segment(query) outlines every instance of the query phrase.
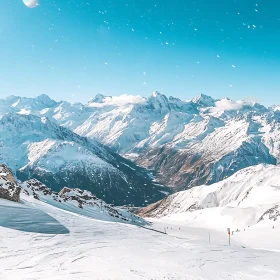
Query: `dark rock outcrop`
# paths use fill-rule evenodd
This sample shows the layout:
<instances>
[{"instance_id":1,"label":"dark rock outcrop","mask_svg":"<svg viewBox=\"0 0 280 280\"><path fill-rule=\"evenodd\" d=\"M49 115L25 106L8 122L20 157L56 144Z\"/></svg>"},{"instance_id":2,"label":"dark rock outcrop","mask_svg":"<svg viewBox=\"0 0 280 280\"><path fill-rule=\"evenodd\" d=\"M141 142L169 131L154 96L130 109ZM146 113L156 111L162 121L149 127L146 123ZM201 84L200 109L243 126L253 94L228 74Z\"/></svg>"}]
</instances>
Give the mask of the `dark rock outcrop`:
<instances>
[{"instance_id":1,"label":"dark rock outcrop","mask_svg":"<svg viewBox=\"0 0 280 280\"><path fill-rule=\"evenodd\" d=\"M11 170L4 164L1 164L0 167L0 198L16 202L19 202L20 200L20 194L21 190L16 181Z\"/></svg>"}]
</instances>

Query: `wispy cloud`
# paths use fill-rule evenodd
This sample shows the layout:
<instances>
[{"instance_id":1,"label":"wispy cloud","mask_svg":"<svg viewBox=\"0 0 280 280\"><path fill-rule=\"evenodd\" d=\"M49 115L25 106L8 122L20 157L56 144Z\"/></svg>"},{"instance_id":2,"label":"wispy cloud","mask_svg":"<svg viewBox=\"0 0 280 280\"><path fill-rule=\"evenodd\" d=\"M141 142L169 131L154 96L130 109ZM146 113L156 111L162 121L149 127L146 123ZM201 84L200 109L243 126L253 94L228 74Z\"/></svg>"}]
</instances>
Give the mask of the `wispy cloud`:
<instances>
[{"instance_id":1,"label":"wispy cloud","mask_svg":"<svg viewBox=\"0 0 280 280\"><path fill-rule=\"evenodd\" d=\"M107 96L99 103L90 103L90 106L93 107L98 107L111 106L109 105L116 106L121 106L131 104L143 103L145 100L146 99L138 95L137 96L124 94L123 95L117 96Z\"/></svg>"},{"instance_id":2,"label":"wispy cloud","mask_svg":"<svg viewBox=\"0 0 280 280\"><path fill-rule=\"evenodd\" d=\"M215 102L215 107L212 108L211 111L214 112L228 111L237 110L241 109L243 106L248 105L253 105L249 102L243 101L234 101L227 99L223 99L221 100L217 100L219 101Z\"/></svg>"}]
</instances>

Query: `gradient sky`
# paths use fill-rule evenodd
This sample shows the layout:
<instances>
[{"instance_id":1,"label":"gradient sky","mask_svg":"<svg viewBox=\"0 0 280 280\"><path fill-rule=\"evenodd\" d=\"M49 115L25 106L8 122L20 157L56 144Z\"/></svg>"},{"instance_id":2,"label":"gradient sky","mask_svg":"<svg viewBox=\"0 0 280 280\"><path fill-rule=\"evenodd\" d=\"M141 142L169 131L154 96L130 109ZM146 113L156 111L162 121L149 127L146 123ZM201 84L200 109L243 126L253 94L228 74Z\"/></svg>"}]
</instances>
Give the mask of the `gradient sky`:
<instances>
[{"instance_id":1,"label":"gradient sky","mask_svg":"<svg viewBox=\"0 0 280 280\"><path fill-rule=\"evenodd\" d=\"M0 98L11 95L34 96L45 93L57 100L79 101L84 102L98 93L109 95L131 94L147 96L156 90L185 100L193 97L200 92L218 98L226 96L235 100L251 97L266 105L280 103L280 0L182 0L178 1L130 0L59 0L40 0L40 5L33 9L27 8L21 0L0 0Z\"/></svg>"}]
</instances>

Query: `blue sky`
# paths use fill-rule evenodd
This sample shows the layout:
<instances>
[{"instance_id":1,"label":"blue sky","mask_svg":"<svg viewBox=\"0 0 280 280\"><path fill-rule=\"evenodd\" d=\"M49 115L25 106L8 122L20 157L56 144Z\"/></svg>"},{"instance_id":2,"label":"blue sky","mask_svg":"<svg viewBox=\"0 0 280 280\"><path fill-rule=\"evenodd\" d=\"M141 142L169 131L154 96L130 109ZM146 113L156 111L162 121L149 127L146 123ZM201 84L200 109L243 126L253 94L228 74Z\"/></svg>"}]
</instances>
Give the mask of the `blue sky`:
<instances>
[{"instance_id":1,"label":"blue sky","mask_svg":"<svg viewBox=\"0 0 280 280\"><path fill-rule=\"evenodd\" d=\"M9 95L36 96L44 93L56 99L85 102L98 93L109 95L131 94L147 96L156 90L185 100L193 97L200 92L218 98L227 96L235 100L253 97L263 104L280 104L280 14L280 1L276 0L191 0L170 1L138 0L104 0L98 1L70 0L66 1L40 0L38 8L28 9L21 0L1 1L0 2L0 96L4 97Z\"/></svg>"}]
</instances>

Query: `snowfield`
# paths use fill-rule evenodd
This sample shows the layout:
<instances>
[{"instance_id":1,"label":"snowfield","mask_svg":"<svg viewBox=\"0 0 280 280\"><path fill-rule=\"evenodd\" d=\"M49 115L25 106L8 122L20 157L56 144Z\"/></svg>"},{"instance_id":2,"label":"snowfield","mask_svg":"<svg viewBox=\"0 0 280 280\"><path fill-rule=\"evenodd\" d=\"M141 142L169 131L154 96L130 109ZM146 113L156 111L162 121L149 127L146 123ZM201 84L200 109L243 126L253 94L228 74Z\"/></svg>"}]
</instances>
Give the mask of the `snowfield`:
<instances>
[{"instance_id":1,"label":"snowfield","mask_svg":"<svg viewBox=\"0 0 280 280\"><path fill-rule=\"evenodd\" d=\"M258 250L255 246L247 246L248 237L268 238L267 243L275 244L274 248L280 247L276 239L280 232L280 225L274 229L274 240L268 235L260 236L258 231L272 232L272 229L257 229L247 236L243 235L239 238L237 234L233 236L232 245L228 246L228 237L226 232L211 231L211 240L209 244L208 235L209 230L183 227L156 222L150 227L161 230L168 227L167 235L136 226L134 222L130 224L99 220L76 213L67 211L37 200L27 195L23 195L21 204L8 201L0 200L0 279L56 279L130 279L161 279L191 280L259 279L266 280L280 279L279 252L275 251L269 251L270 248L261 248L264 244L260 245Z\"/></svg>"}]
</instances>

